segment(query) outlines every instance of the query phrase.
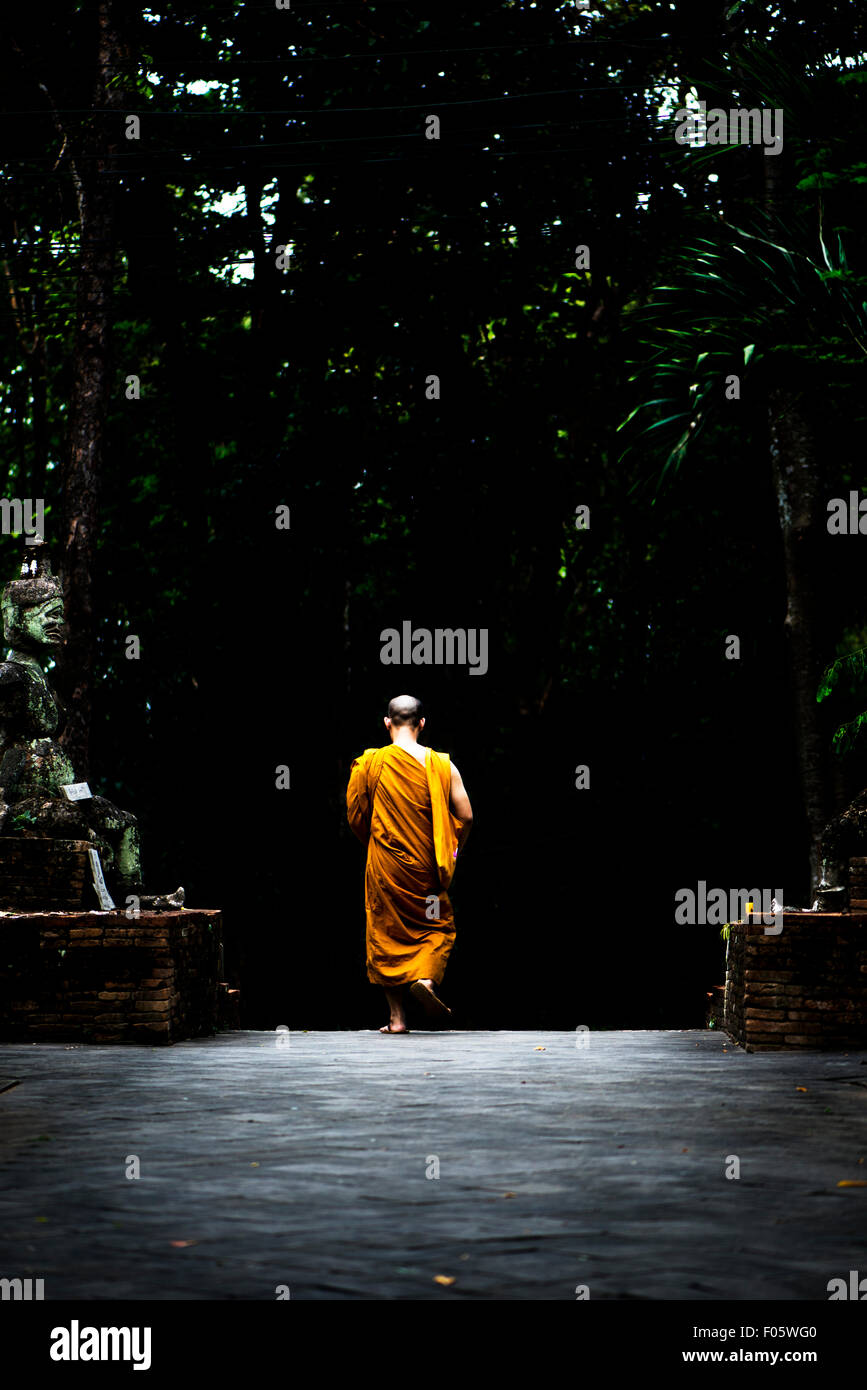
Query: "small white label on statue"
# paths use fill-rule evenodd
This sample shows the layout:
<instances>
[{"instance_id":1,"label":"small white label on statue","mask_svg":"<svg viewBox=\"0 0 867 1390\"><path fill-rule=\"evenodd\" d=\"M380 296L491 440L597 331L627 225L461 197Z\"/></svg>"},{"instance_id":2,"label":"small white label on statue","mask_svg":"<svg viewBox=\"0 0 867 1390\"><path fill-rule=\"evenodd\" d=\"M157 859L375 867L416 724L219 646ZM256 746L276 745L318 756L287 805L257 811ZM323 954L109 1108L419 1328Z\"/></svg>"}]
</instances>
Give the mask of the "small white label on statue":
<instances>
[{"instance_id":1,"label":"small white label on statue","mask_svg":"<svg viewBox=\"0 0 867 1390\"><path fill-rule=\"evenodd\" d=\"M93 882L102 910L116 910L116 906L107 888L104 878L98 851L90 847L87 852L90 860Z\"/></svg>"},{"instance_id":2,"label":"small white label on statue","mask_svg":"<svg viewBox=\"0 0 867 1390\"><path fill-rule=\"evenodd\" d=\"M81 783L63 784L61 789L69 801L74 801L92 798L92 793L87 782L79 782Z\"/></svg>"}]
</instances>

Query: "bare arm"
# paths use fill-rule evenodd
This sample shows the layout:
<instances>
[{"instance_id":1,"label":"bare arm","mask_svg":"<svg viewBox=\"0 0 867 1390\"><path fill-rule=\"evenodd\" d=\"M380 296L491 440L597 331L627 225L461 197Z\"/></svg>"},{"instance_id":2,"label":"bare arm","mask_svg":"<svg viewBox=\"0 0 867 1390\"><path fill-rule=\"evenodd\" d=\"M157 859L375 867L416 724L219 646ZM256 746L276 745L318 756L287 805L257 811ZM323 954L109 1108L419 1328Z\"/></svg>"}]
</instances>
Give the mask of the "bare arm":
<instances>
[{"instance_id":1,"label":"bare arm","mask_svg":"<svg viewBox=\"0 0 867 1390\"><path fill-rule=\"evenodd\" d=\"M451 813L463 823L458 831L458 848L460 852L468 837L472 826L473 818L472 807L457 766L452 761L451 766L450 797L449 802Z\"/></svg>"}]
</instances>

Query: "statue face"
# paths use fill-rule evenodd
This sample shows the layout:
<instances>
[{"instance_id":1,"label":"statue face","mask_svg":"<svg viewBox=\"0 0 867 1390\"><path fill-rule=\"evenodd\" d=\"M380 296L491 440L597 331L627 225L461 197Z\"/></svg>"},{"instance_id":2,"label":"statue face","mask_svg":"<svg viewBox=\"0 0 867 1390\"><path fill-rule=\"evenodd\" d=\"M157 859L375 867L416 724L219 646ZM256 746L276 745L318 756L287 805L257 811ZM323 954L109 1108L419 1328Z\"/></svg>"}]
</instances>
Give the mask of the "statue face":
<instances>
[{"instance_id":1,"label":"statue face","mask_svg":"<svg viewBox=\"0 0 867 1390\"><path fill-rule=\"evenodd\" d=\"M24 644L54 652L62 646L66 636L66 630L62 597L58 595L40 604L18 610L15 635Z\"/></svg>"}]
</instances>

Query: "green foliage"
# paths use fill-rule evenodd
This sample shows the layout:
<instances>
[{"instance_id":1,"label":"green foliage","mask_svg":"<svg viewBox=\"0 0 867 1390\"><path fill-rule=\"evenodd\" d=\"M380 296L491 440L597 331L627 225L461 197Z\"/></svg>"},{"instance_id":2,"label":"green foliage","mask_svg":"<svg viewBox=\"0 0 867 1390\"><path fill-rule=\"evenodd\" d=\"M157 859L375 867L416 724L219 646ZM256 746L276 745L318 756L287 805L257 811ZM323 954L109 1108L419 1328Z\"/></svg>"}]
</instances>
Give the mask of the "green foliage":
<instances>
[{"instance_id":1,"label":"green foliage","mask_svg":"<svg viewBox=\"0 0 867 1390\"><path fill-rule=\"evenodd\" d=\"M774 359L789 364L794 357L815 367L829 358L838 366L859 364L867 342L867 309L854 292L861 282L849 272L841 236L832 250L818 233L824 266L798 246L806 240L803 228L774 226L775 237L786 237L789 244L719 221L715 236L697 238L683 247L679 272L670 284L659 286L634 328L643 352L629 380L644 387L641 401L617 428L624 431L637 418L651 421L632 433L624 454L649 442L661 461L660 482L681 467L689 449L724 407L727 377L739 375L742 391L751 372L762 364L774 379ZM810 339L799 341L799 332L806 319L814 329ZM847 328L856 351L840 335Z\"/></svg>"},{"instance_id":2,"label":"green foliage","mask_svg":"<svg viewBox=\"0 0 867 1390\"><path fill-rule=\"evenodd\" d=\"M828 665L822 676L816 698L820 702L827 698L838 684L845 678L849 680L852 690L867 681L867 647L847 653Z\"/></svg>"},{"instance_id":3,"label":"green foliage","mask_svg":"<svg viewBox=\"0 0 867 1390\"><path fill-rule=\"evenodd\" d=\"M845 654L830 664L824 671L816 696L818 702L825 700L846 681L850 694L860 694L867 679L867 646ZM852 753L864 743L864 737L867 732L867 712L862 712L836 729L832 741L834 752L841 757Z\"/></svg>"},{"instance_id":4,"label":"green foliage","mask_svg":"<svg viewBox=\"0 0 867 1390\"><path fill-rule=\"evenodd\" d=\"M863 277L849 266L843 235L854 211L865 208L860 186L865 165L839 140L839 126L847 118L856 129L862 114L857 90L841 85L839 70L809 63L798 51L786 57L755 44L741 48L737 58L741 102L784 111L787 153L798 172L801 201L773 211L764 188L761 201L743 198L740 207L729 198L711 211L692 210L692 232L669 255L667 270L631 321L630 379L640 398L618 427L626 442L621 459L637 454L656 466L657 489L675 475L709 427L719 427L725 410L732 416L725 392L727 377L738 375L742 397L810 372L814 388L835 376L855 380L867 351L867 310ZM686 185L700 176L727 180L744 151L724 146L694 149L672 148L671 167ZM725 108L731 75L720 66L718 99ZM773 173L774 157L765 156L763 174ZM712 105L713 83L706 92Z\"/></svg>"},{"instance_id":5,"label":"green foliage","mask_svg":"<svg viewBox=\"0 0 867 1390\"><path fill-rule=\"evenodd\" d=\"M867 711L860 714L854 719L841 726L835 731L832 742L833 749L838 755L843 756L853 752L863 741L864 735L867 730Z\"/></svg>"}]
</instances>

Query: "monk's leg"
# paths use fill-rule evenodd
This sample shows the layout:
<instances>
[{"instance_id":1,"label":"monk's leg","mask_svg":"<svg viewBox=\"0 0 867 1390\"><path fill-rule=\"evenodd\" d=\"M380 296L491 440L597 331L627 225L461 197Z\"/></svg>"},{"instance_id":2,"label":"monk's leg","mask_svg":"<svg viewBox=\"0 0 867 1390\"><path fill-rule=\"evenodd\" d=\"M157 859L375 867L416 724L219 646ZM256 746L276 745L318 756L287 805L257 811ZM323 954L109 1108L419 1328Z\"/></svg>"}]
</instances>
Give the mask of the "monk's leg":
<instances>
[{"instance_id":1,"label":"monk's leg","mask_svg":"<svg viewBox=\"0 0 867 1390\"><path fill-rule=\"evenodd\" d=\"M404 1001L404 987L395 988L383 987L389 1004L390 1014L389 1024L379 1031L403 1032L407 1031Z\"/></svg>"}]
</instances>

